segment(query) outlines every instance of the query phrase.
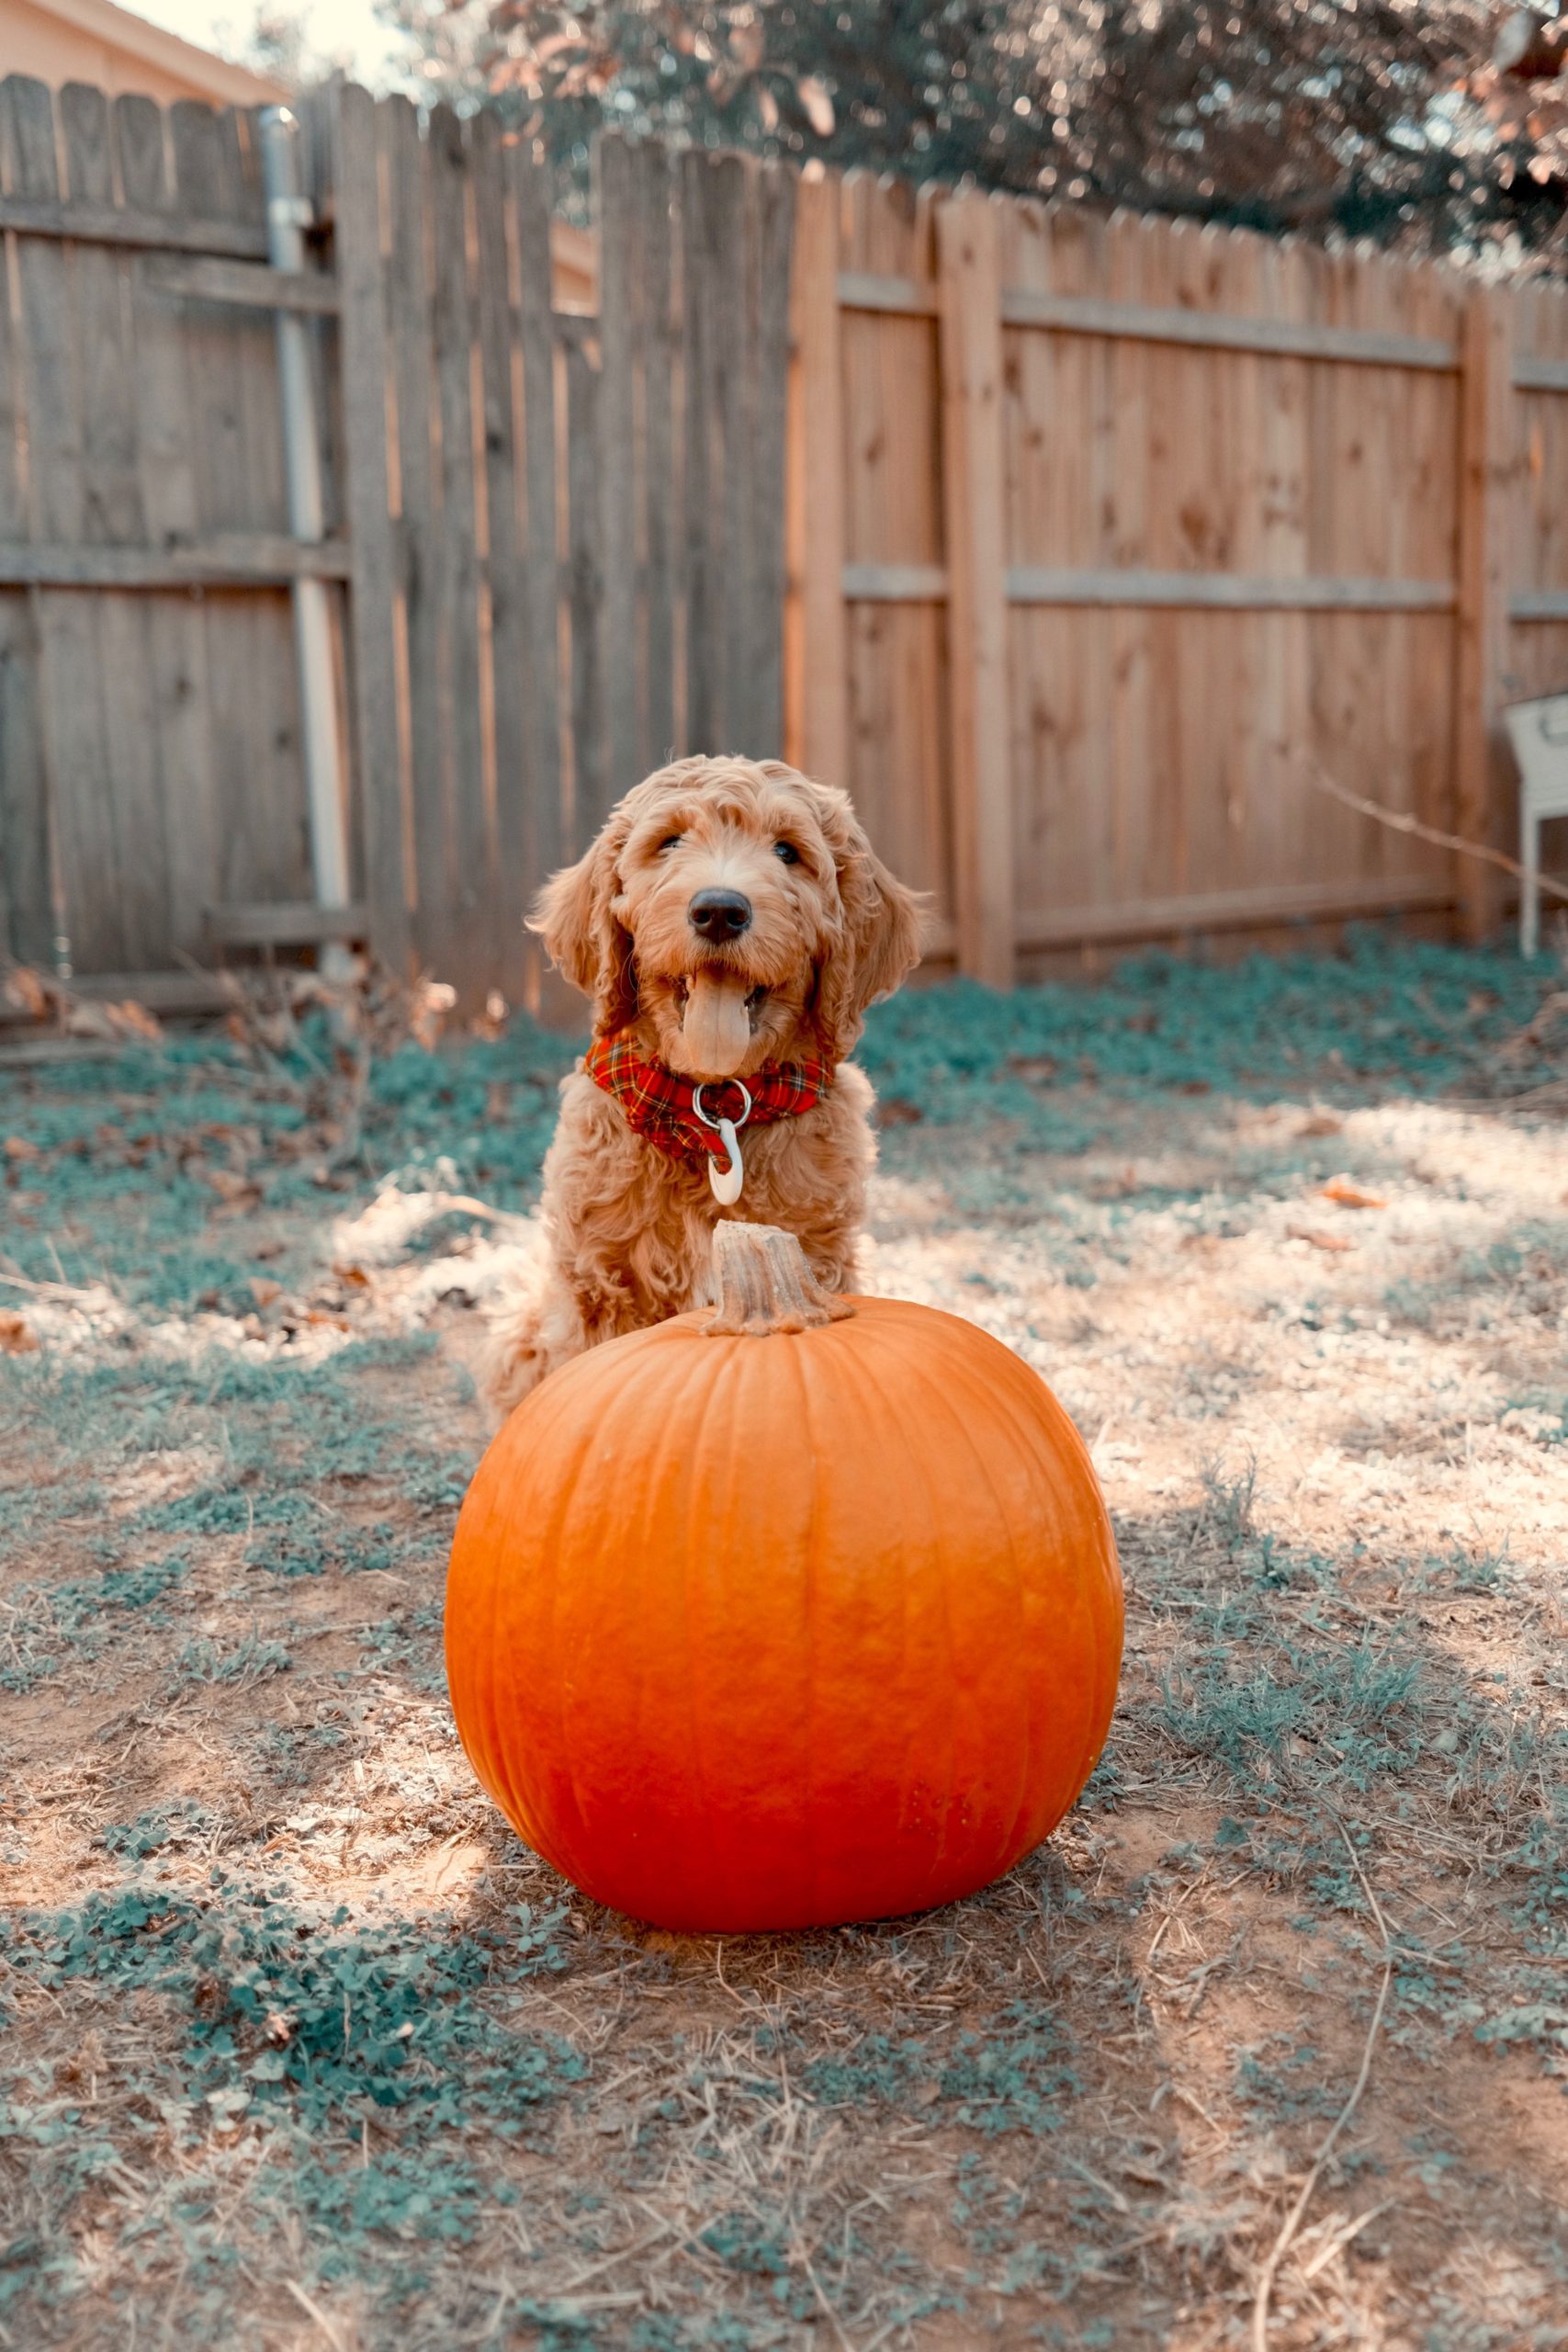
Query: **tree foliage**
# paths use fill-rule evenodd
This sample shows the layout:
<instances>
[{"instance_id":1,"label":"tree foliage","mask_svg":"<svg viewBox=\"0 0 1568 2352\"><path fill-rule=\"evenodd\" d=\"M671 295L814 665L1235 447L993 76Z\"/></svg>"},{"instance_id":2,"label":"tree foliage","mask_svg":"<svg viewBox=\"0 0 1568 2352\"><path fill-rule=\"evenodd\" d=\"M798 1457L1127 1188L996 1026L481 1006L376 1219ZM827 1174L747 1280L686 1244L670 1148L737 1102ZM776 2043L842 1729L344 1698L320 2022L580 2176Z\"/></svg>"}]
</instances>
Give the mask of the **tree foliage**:
<instances>
[{"instance_id":1,"label":"tree foliage","mask_svg":"<svg viewBox=\"0 0 1568 2352\"><path fill-rule=\"evenodd\" d=\"M389 0L389 12L418 39L430 81L455 96L481 90L509 106L556 158L581 157L600 125L879 169L1284 230L1338 231L1391 243L1463 248L1501 242L1544 255L1557 247L1568 169L1568 78L1558 80L1568 21L1545 11L1512 10L1500 28L1487 0Z\"/></svg>"}]
</instances>

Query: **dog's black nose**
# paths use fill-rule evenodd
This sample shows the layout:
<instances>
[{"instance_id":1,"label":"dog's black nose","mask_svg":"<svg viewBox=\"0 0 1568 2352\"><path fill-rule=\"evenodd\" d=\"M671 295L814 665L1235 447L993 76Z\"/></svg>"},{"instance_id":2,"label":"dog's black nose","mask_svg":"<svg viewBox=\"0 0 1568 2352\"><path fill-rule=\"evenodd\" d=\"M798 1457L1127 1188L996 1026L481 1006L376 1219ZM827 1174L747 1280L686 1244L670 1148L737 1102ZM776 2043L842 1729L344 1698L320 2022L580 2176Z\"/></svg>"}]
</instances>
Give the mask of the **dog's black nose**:
<instances>
[{"instance_id":1,"label":"dog's black nose","mask_svg":"<svg viewBox=\"0 0 1568 2352\"><path fill-rule=\"evenodd\" d=\"M730 889L713 888L697 892L690 901L688 911L691 924L705 938L716 942L724 942L737 937L748 929L752 920L752 907L746 896Z\"/></svg>"}]
</instances>

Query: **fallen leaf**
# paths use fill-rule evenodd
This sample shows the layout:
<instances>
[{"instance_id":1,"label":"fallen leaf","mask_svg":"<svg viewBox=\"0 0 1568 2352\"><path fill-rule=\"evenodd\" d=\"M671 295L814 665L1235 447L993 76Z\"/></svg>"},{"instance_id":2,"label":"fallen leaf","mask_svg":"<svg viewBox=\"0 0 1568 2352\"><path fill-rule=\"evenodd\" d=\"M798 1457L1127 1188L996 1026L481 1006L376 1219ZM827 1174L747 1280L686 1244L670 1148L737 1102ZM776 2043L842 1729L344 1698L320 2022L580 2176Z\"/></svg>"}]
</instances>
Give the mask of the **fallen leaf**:
<instances>
[{"instance_id":1,"label":"fallen leaf","mask_svg":"<svg viewBox=\"0 0 1568 2352\"><path fill-rule=\"evenodd\" d=\"M63 1017L63 1026L68 1035L78 1038L105 1042L116 1040L119 1034L112 1018L110 1007L98 1002L78 1002L69 1007Z\"/></svg>"},{"instance_id":2,"label":"fallen leaf","mask_svg":"<svg viewBox=\"0 0 1568 2352\"><path fill-rule=\"evenodd\" d=\"M1380 1209L1387 1206L1386 1198L1365 1190L1357 1184L1347 1175L1339 1175L1320 1188L1321 1195L1343 1207L1358 1209Z\"/></svg>"},{"instance_id":3,"label":"fallen leaf","mask_svg":"<svg viewBox=\"0 0 1568 2352\"><path fill-rule=\"evenodd\" d=\"M21 1315L14 1310L0 1310L0 1352L17 1355L38 1351L39 1342Z\"/></svg>"},{"instance_id":4,"label":"fallen leaf","mask_svg":"<svg viewBox=\"0 0 1568 2352\"><path fill-rule=\"evenodd\" d=\"M127 1000L107 1006L111 1023L118 1035L154 1043L162 1042L164 1034L162 1024L153 1013L136 1000Z\"/></svg>"},{"instance_id":5,"label":"fallen leaf","mask_svg":"<svg viewBox=\"0 0 1568 2352\"><path fill-rule=\"evenodd\" d=\"M6 1138L3 1148L5 1155L10 1161L17 1162L34 1160L40 1157L40 1148L22 1136L12 1136Z\"/></svg>"},{"instance_id":6,"label":"fallen leaf","mask_svg":"<svg viewBox=\"0 0 1568 2352\"><path fill-rule=\"evenodd\" d=\"M492 989L488 994L482 1013L475 1017L470 1025L471 1035L483 1042L495 1042L504 1035L510 1010L506 999L499 990Z\"/></svg>"},{"instance_id":7,"label":"fallen leaf","mask_svg":"<svg viewBox=\"0 0 1568 2352\"><path fill-rule=\"evenodd\" d=\"M370 1287L370 1277L364 1268L356 1262L340 1263L333 1261L331 1271L339 1280L351 1287L367 1288Z\"/></svg>"},{"instance_id":8,"label":"fallen leaf","mask_svg":"<svg viewBox=\"0 0 1568 2352\"><path fill-rule=\"evenodd\" d=\"M227 1205L232 1208L242 1208L258 1204L261 1199L261 1189L251 1178L240 1172L223 1169L205 1170L205 1181Z\"/></svg>"},{"instance_id":9,"label":"fallen leaf","mask_svg":"<svg viewBox=\"0 0 1568 2352\"><path fill-rule=\"evenodd\" d=\"M879 1126L887 1127L917 1124L923 1120L924 1113L919 1104L906 1098L895 1095L880 1099L877 1107L876 1118Z\"/></svg>"},{"instance_id":10,"label":"fallen leaf","mask_svg":"<svg viewBox=\"0 0 1568 2352\"><path fill-rule=\"evenodd\" d=\"M1320 1111L1313 1114L1304 1120L1296 1131L1301 1137L1327 1136L1343 1132L1343 1119L1331 1112Z\"/></svg>"},{"instance_id":11,"label":"fallen leaf","mask_svg":"<svg viewBox=\"0 0 1568 2352\"><path fill-rule=\"evenodd\" d=\"M22 966L13 968L6 976L4 990L5 1000L27 1018L40 1021L49 1017L51 1006L51 993L39 975L30 967Z\"/></svg>"},{"instance_id":12,"label":"fallen leaf","mask_svg":"<svg viewBox=\"0 0 1568 2352\"><path fill-rule=\"evenodd\" d=\"M1290 1238L1303 1241L1321 1250L1332 1252L1344 1252L1353 1250L1356 1245L1347 1238L1309 1227L1291 1226L1288 1229Z\"/></svg>"},{"instance_id":13,"label":"fallen leaf","mask_svg":"<svg viewBox=\"0 0 1568 2352\"><path fill-rule=\"evenodd\" d=\"M449 984L429 979L422 979L416 983L411 995L409 1026L413 1038L426 1052L434 1052L447 1018L457 1003L457 989Z\"/></svg>"},{"instance_id":14,"label":"fallen leaf","mask_svg":"<svg viewBox=\"0 0 1568 2352\"><path fill-rule=\"evenodd\" d=\"M265 1307L282 1295L282 1285L269 1277L250 1277L249 1285L257 1307Z\"/></svg>"}]
</instances>

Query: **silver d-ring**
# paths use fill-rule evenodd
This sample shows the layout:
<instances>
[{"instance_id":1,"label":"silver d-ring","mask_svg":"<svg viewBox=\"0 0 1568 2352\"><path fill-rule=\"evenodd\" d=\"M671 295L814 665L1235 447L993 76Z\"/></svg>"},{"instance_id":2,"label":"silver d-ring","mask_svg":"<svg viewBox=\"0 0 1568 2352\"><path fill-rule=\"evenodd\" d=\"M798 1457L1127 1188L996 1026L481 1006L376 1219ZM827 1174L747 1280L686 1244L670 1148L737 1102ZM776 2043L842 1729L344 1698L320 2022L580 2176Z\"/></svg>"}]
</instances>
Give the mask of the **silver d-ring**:
<instances>
[{"instance_id":1,"label":"silver d-ring","mask_svg":"<svg viewBox=\"0 0 1568 2352\"><path fill-rule=\"evenodd\" d=\"M721 1123L720 1119L705 1111L701 1101L705 1081L696 1085L694 1090L693 1109L700 1122L716 1130ZM744 1099L745 1107L739 1118L730 1123L738 1128L745 1125L750 1117L752 1110L752 1099L744 1082L738 1078L730 1078L718 1082L737 1086Z\"/></svg>"}]
</instances>

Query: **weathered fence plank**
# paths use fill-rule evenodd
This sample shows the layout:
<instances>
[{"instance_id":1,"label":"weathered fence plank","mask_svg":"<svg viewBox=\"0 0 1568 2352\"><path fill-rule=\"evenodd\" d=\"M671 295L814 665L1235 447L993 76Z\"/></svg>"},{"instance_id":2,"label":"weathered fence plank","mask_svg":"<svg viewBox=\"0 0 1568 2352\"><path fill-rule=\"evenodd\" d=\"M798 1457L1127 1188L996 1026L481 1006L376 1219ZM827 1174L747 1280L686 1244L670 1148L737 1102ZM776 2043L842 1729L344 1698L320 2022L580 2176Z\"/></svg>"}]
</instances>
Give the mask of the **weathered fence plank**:
<instances>
[{"instance_id":1,"label":"weathered fence plank","mask_svg":"<svg viewBox=\"0 0 1568 2352\"><path fill-rule=\"evenodd\" d=\"M387 423L389 357L383 280L376 110L367 92L350 86L340 95L335 157L337 256L342 310L342 397L346 467L346 506L354 566L350 600L355 726L364 832L363 857L371 946L394 973L405 974L410 954L409 877L405 870L403 762L400 737L397 649L398 623Z\"/></svg>"},{"instance_id":2,"label":"weathered fence plank","mask_svg":"<svg viewBox=\"0 0 1568 2352\"><path fill-rule=\"evenodd\" d=\"M57 891L69 909L73 948L90 965L135 963L126 953L128 931L135 929L135 889L124 892L101 689L98 614L90 602L38 594L33 602L38 650L38 686L52 793L51 831ZM31 531L73 543L84 537L85 507L80 385L74 358L73 254L62 244L27 244L17 249L23 377L19 407L26 429ZM14 76L0 86L6 192L43 203L61 200L53 101L43 85Z\"/></svg>"},{"instance_id":3,"label":"weathered fence plank","mask_svg":"<svg viewBox=\"0 0 1568 2352\"><path fill-rule=\"evenodd\" d=\"M708 291L712 277L708 212L709 161L701 151L686 151L678 161L681 233L682 318L681 366L684 413L681 587L683 610L684 742L689 747L712 749L718 708L715 655L718 611L715 541L718 500L713 471L716 392L715 345L723 341L723 322L715 322Z\"/></svg>"},{"instance_id":4,"label":"weathered fence plank","mask_svg":"<svg viewBox=\"0 0 1568 2352\"><path fill-rule=\"evenodd\" d=\"M739 657L750 684L750 713L741 740L755 756L780 756L784 747L784 611L786 590L785 537L787 424L790 348L790 272L796 187L794 173L765 170L755 175L757 293L755 331L747 357L754 389L748 470L750 483L750 579L745 644Z\"/></svg>"},{"instance_id":5,"label":"weathered fence plank","mask_svg":"<svg viewBox=\"0 0 1568 2352\"><path fill-rule=\"evenodd\" d=\"M1456 719L1456 829L1471 839L1486 840L1491 832L1499 752L1496 737L1508 639L1509 507L1516 455L1516 396L1513 390L1513 316L1505 293L1489 288L1472 295L1465 322L1461 456L1461 476L1459 565L1461 601ZM1486 867L1467 859L1460 877L1461 899L1468 934L1477 940L1490 928L1497 895Z\"/></svg>"},{"instance_id":6,"label":"weathered fence plank","mask_svg":"<svg viewBox=\"0 0 1568 2352\"><path fill-rule=\"evenodd\" d=\"M998 987L1010 987L1014 973L1014 851L1008 701L1008 637L1005 590L1006 505L1001 414L1003 394L998 209L990 199L976 196L945 207L938 220L943 385L943 454L949 554L956 908L961 956L966 970Z\"/></svg>"},{"instance_id":7,"label":"weathered fence plank","mask_svg":"<svg viewBox=\"0 0 1568 2352\"><path fill-rule=\"evenodd\" d=\"M570 652L570 710L574 752L571 848L581 851L597 829L611 804L605 733L602 490L599 469L600 440L598 423L602 374L581 337L569 342L566 359L567 467L569 506L568 582Z\"/></svg>"},{"instance_id":8,"label":"weathered fence plank","mask_svg":"<svg viewBox=\"0 0 1568 2352\"><path fill-rule=\"evenodd\" d=\"M598 484L603 521L603 650L604 653L608 789L613 796L627 789L638 776L640 667L637 624L638 491L645 477L637 444L637 375L645 326L639 205L633 149L613 135L600 141L596 196L600 232L599 314L602 379L598 407Z\"/></svg>"},{"instance_id":9,"label":"weathered fence plank","mask_svg":"<svg viewBox=\"0 0 1568 2352\"><path fill-rule=\"evenodd\" d=\"M674 382L678 345L671 236L672 186L669 159L661 148L650 143L634 151L635 200L642 301L642 501L644 541L639 568L643 691L635 772L648 773L669 761L678 741L677 688Z\"/></svg>"},{"instance_id":10,"label":"weathered fence plank","mask_svg":"<svg viewBox=\"0 0 1568 2352\"><path fill-rule=\"evenodd\" d=\"M150 619L143 599L108 594L96 601L85 628L96 630L96 658L68 691L98 699L105 759L102 804L77 840L78 858L97 861L111 845L116 865L117 936L82 942L96 959L147 969L166 956L171 916L164 791L155 704ZM123 324L124 258L107 247L76 246L71 253L73 304L86 365L81 372L82 534L90 543L134 543L145 537L146 521L136 458L135 356ZM107 104L101 92L77 85L65 87L59 100L71 198L107 207L114 194Z\"/></svg>"},{"instance_id":11,"label":"weathered fence plank","mask_svg":"<svg viewBox=\"0 0 1568 2352\"><path fill-rule=\"evenodd\" d=\"M792 600L786 737L795 756L821 779L841 786L850 781L848 621L844 597L846 504L839 212L840 183L825 176L800 185L797 198L793 298L795 380L787 481L789 547Z\"/></svg>"},{"instance_id":12,"label":"weathered fence plank","mask_svg":"<svg viewBox=\"0 0 1568 2352\"><path fill-rule=\"evenodd\" d=\"M206 621L214 764L217 872L209 897L220 901L304 897L310 885L292 614L286 593L208 602ZM282 534L288 527L283 484L280 407L273 327L261 314L214 311L197 304L184 313L187 422L196 500L205 527L222 532L260 523ZM182 101L168 109L179 209L235 223L261 220L261 193L236 116Z\"/></svg>"},{"instance_id":13,"label":"weathered fence plank","mask_svg":"<svg viewBox=\"0 0 1568 2352\"><path fill-rule=\"evenodd\" d=\"M711 621L716 664L710 732L692 748L715 752L746 748L751 740L751 695L746 662L750 637L750 473L756 456L753 366L757 336L754 177L740 156L726 155L709 161L705 174L705 296L708 314L707 363L713 377L707 466L714 529L712 539Z\"/></svg>"},{"instance_id":14,"label":"weathered fence plank","mask_svg":"<svg viewBox=\"0 0 1568 2352\"><path fill-rule=\"evenodd\" d=\"M217 865L217 796L209 673L207 616L201 600L173 593L146 599L145 620L159 759L167 880L168 937L157 960L167 963L169 953L197 955L202 948L201 908L215 890ZM155 259L132 250L126 254L124 290L129 311L135 395L135 460L144 536L154 543L194 538L202 526L191 458L184 313L154 283ZM123 95L112 105L111 135L124 201L149 218L173 219L175 198L166 175L163 111L146 98Z\"/></svg>"},{"instance_id":15,"label":"weathered fence plank","mask_svg":"<svg viewBox=\"0 0 1568 2352\"><path fill-rule=\"evenodd\" d=\"M53 921L47 778L41 722L36 606L28 595L0 593L0 953L8 952L26 963L48 963L52 957ZM0 278L7 298L0 303L0 539L14 541L25 537L28 528L21 457L27 412L22 381L23 362L12 321L8 284ZM12 120L14 92L0 84L0 187L10 184L15 146Z\"/></svg>"},{"instance_id":16,"label":"weathered fence plank","mask_svg":"<svg viewBox=\"0 0 1568 2352\"><path fill-rule=\"evenodd\" d=\"M449 869L446 771L440 707L441 641L438 486L433 446L433 333L428 286L426 152L416 112L407 100L394 98L378 108L381 162L389 209L389 250L385 282L390 350L390 382L396 419L396 496L408 707L408 755L412 803L413 939L416 959L439 973L448 946Z\"/></svg>"},{"instance_id":17,"label":"weathered fence plank","mask_svg":"<svg viewBox=\"0 0 1568 2352\"><path fill-rule=\"evenodd\" d=\"M432 327L434 338L440 467L440 548L437 594L442 645L440 705L448 782L448 897L441 970L470 1000L482 998L494 963L490 879L493 862L483 765L476 517L483 453L475 449L473 435L474 325L469 295L468 233L468 161L461 121L448 107L432 112L427 136L434 273Z\"/></svg>"},{"instance_id":18,"label":"weathered fence plank","mask_svg":"<svg viewBox=\"0 0 1568 2352\"><path fill-rule=\"evenodd\" d=\"M557 476L560 445L551 316L551 266L548 192L543 173L515 149L509 155L509 183L519 270L518 344L524 413L525 579L527 646L525 789L527 816L527 856L518 892L519 910L526 908L541 880L562 862L565 845L561 741Z\"/></svg>"},{"instance_id":19,"label":"weathered fence plank","mask_svg":"<svg viewBox=\"0 0 1568 2352\"><path fill-rule=\"evenodd\" d=\"M521 914L528 884L525 776L526 605L521 545L518 427L513 368L515 326L511 288L506 162L499 117L482 112L468 126L468 153L475 229L475 308L479 352L483 464L485 669L480 695L491 715L487 783L494 797L494 866L502 887L487 890L486 921L489 986L499 988L509 1002L522 1002L527 990L528 957ZM507 905L504 879L510 877L516 902Z\"/></svg>"}]
</instances>

